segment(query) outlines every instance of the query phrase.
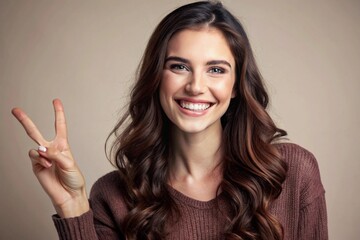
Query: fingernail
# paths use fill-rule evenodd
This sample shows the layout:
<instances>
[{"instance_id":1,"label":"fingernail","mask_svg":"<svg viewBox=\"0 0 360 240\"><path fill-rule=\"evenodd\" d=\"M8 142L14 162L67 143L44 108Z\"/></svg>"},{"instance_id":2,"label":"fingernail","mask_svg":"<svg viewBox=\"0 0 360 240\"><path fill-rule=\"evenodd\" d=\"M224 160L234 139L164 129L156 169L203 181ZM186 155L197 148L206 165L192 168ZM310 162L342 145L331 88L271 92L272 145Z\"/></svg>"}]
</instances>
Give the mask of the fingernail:
<instances>
[{"instance_id":1,"label":"fingernail","mask_svg":"<svg viewBox=\"0 0 360 240\"><path fill-rule=\"evenodd\" d=\"M48 149L44 146L40 146L42 145L38 146L38 150L45 153L47 150Z\"/></svg>"}]
</instances>

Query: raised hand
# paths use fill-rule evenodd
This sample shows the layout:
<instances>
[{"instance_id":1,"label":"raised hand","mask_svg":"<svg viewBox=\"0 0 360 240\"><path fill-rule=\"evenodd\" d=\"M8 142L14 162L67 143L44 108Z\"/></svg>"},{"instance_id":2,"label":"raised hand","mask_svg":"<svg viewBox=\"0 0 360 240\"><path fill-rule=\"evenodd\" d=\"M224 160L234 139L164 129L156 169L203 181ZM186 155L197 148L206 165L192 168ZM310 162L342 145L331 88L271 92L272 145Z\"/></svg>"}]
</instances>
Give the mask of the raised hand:
<instances>
[{"instance_id":1,"label":"raised hand","mask_svg":"<svg viewBox=\"0 0 360 240\"><path fill-rule=\"evenodd\" d=\"M38 129L29 117L20 108L13 108L12 113L23 126L28 136L39 145L46 147L46 152L38 150L30 150L29 153L32 163L33 171L41 185L50 198L58 214L62 217L74 217L82 214L89 210L89 205L86 193L84 178L73 157L68 143L66 123L63 105L59 99L55 99L53 103L55 114L55 123L56 137L51 141L45 140Z\"/></svg>"}]
</instances>

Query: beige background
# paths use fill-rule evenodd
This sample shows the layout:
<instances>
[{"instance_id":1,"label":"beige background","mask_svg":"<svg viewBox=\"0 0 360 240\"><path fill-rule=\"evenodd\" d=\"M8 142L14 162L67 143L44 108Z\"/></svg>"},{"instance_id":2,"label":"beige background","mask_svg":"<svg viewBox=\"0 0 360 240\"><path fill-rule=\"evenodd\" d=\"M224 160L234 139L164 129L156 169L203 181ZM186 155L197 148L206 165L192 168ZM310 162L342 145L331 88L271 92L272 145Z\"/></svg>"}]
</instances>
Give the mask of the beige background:
<instances>
[{"instance_id":1,"label":"beige background","mask_svg":"<svg viewBox=\"0 0 360 240\"><path fill-rule=\"evenodd\" d=\"M161 18L171 10L189 1L149 0L125 1L62 1L0 0L0 191L0 239L57 239L51 218L54 210L33 175L27 155L28 149L36 147L10 113L11 107L20 106L25 109L48 139L53 136L53 116L51 100L57 96L63 100L68 118L70 139L74 154L86 177L89 189L96 179L112 169L105 157L103 149L105 138L118 117L118 113L125 102L133 79L133 75L150 34ZM359 201L360 163L359 135L360 109L360 4L358 0L296 1L280 0L274 1L228 0L223 2L243 22L251 40L259 66L266 81L272 98L271 114L279 125L288 130L290 139L312 151L317 157L320 167L328 205L330 239L360 239L360 205Z\"/></svg>"}]
</instances>

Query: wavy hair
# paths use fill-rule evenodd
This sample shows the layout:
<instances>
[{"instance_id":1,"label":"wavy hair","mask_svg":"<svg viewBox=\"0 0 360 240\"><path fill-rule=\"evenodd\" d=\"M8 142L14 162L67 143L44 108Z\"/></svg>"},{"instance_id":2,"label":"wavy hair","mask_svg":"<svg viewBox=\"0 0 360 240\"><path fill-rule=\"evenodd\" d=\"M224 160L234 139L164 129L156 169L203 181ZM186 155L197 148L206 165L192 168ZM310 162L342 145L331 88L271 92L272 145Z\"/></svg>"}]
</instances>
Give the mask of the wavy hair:
<instances>
[{"instance_id":1,"label":"wavy hair","mask_svg":"<svg viewBox=\"0 0 360 240\"><path fill-rule=\"evenodd\" d=\"M225 36L236 62L236 80L235 84L236 96L231 101L228 109L221 119L223 130L223 146L225 154L223 165L223 180L219 187L230 207L229 225L224 231L226 239L253 239L278 240L283 238L283 230L281 224L269 211L269 207L282 191L282 184L286 177L287 167L277 149L272 143L287 133L283 130L277 128L266 111L268 96L254 58L248 38L240 22L218 2L204 1L185 5L168 14L157 26L149 41L138 69L136 82L131 94L128 110L111 132L107 141L112 136L116 137L110 149L110 157L113 155L125 188L124 198L129 209L122 229L127 239L163 239L166 235L164 228L165 221L176 212L176 207L166 188L168 178L169 134L170 121L163 112L159 98L159 89L168 43L174 34L184 29L210 27L219 29Z\"/></svg>"}]
</instances>

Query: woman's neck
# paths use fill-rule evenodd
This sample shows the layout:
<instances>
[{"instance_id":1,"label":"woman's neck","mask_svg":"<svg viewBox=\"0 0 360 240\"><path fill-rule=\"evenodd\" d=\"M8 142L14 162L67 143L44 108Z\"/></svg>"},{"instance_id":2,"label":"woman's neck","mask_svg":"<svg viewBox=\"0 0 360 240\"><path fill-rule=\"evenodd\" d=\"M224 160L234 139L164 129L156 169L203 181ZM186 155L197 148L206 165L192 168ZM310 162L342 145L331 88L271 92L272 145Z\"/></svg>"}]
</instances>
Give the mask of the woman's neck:
<instances>
[{"instance_id":1,"label":"woman's neck","mask_svg":"<svg viewBox=\"0 0 360 240\"><path fill-rule=\"evenodd\" d=\"M185 133L175 127L171 130L171 156L170 163L171 175L177 179L190 178L195 181L200 180L221 170L221 162L223 158L223 153L221 145L222 139L222 128L220 124L215 128L210 131L204 131L200 133Z\"/></svg>"},{"instance_id":2,"label":"woman's neck","mask_svg":"<svg viewBox=\"0 0 360 240\"><path fill-rule=\"evenodd\" d=\"M174 188L190 196L200 200L208 199L212 199L216 194L217 189L222 179L222 169L221 162L223 158L223 153L221 145L222 139L222 129L220 124L217 129L210 131L206 131L199 133L185 133L174 127L171 132L171 148L170 171L170 177L169 182ZM203 190L205 185L207 190ZM198 191L200 195L196 195Z\"/></svg>"}]
</instances>

